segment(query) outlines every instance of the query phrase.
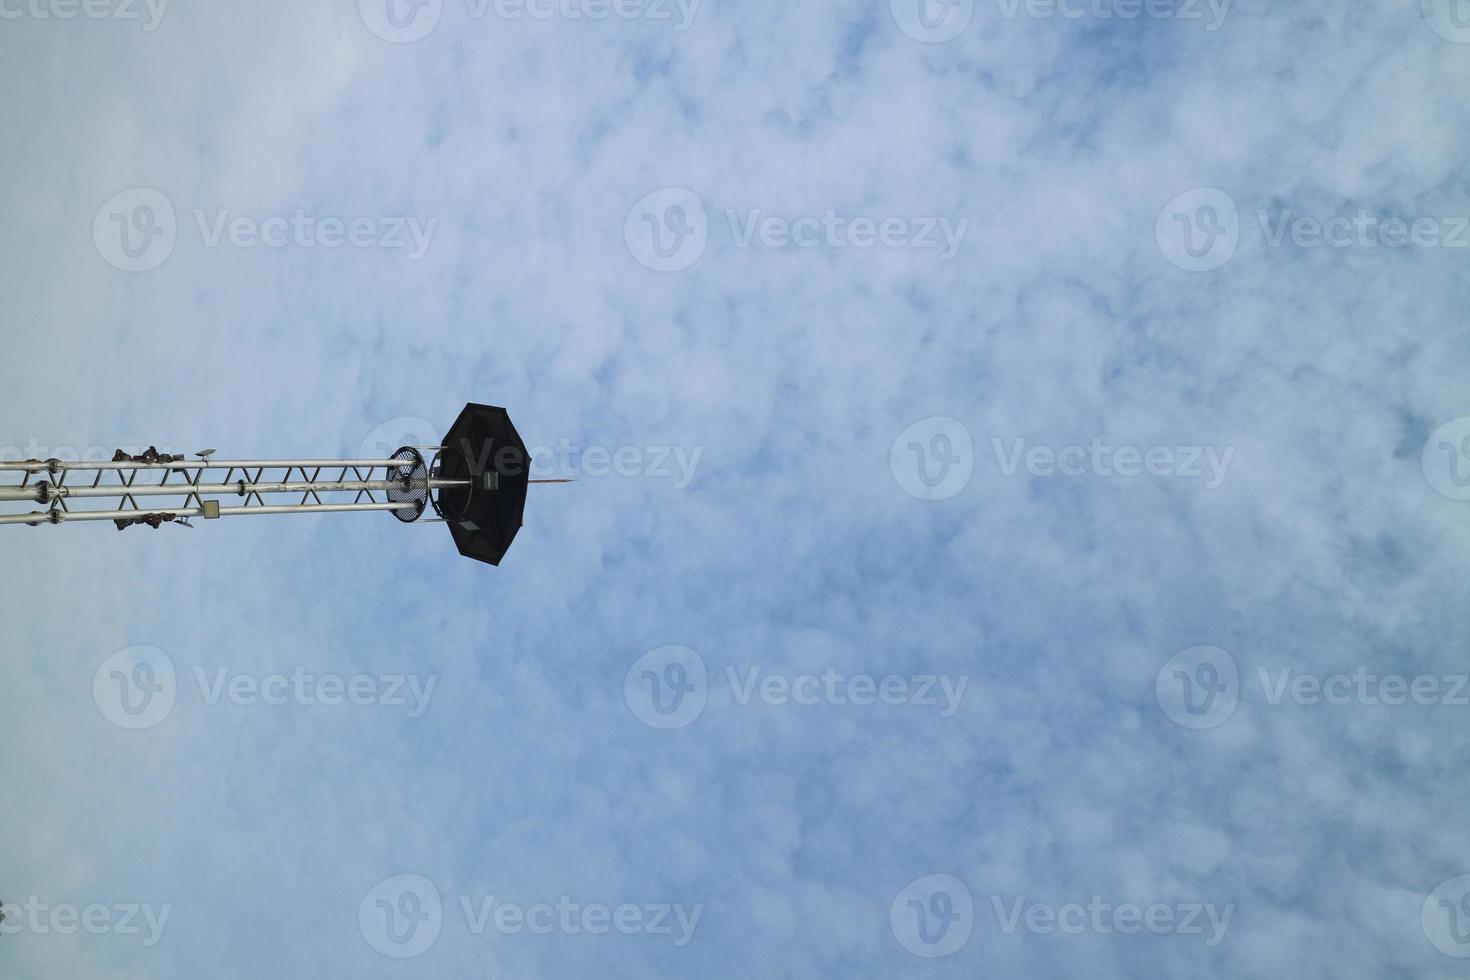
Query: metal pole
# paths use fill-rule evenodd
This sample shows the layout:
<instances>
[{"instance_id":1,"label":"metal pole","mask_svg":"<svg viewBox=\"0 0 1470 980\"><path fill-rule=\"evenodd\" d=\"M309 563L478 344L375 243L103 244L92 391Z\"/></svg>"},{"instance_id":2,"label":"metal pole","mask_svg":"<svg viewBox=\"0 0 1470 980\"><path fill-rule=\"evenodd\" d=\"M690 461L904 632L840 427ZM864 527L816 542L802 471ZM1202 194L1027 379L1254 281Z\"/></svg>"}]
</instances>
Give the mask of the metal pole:
<instances>
[{"instance_id":1,"label":"metal pole","mask_svg":"<svg viewBox=\"0 0 1470 980\"><path fill-rule=\"evenodd\" d=\"M27 454L51 453L50 458L0 458L0 526L114 522L118 529L173 523L191 527L190 519L382 511L403 524L447 523L460 554L497 566L518 532L529 485L574 482L560 479L533 479L532 459L504 408L470 401L437 445L366 446L362 450L380 458L222 459L209 447L185 456L152 445L83 453L84 458L60 459L61 450L26 449Z\"/></svg>"},{"instance_id":2,"label":"metal pole","mask_svg":"<svg viewBox=\"0 0 1470 980\"><path fill-rule=\"evenodd\" d=\"M0 460L0 472L22 472L29 473L74 471L138 470L255 469L298 468L332 468L339 467L364 469L383 468L400 469L413 467L414 462L405 460L354 460L332 459L270 460L215 460L211 458L152 463L124 461L58 461L53 465L50 461L28 460L24 461Z\"/></svg>"},{"instance_id":3,"label":"metal pole","mask_svg":"<svg viewBox=\"0 0 1470 980\"><path fill-rule=\"evenodd\" d=\"M354 481L305 481L258 483L243 480L235 483L202 484L194 483L157 484L128 486L108 485L73 487L39 484L28 487L0 487L0 501L47 501L58 498L100 498L130 496L160 496L179 495L216 496L285 493L314 493L384 491L403 488L403 480ZM469 486L471 481L430 479L427 485L431 490Z\"/></svg>"},{"instance_id":4,"label":"metal pole","mask_svg":"<svg viewBox=\"0 0 1470 980\"><path fill-rule=\"evenodd\" d=\"M407 493L471 487L473 481L437 479L424 473L422 459L350 459L218 460L201 458L193 460L63 462L59 460L0 461L0 471L24 474L17 484L0 486L0 503L27 501L51 505L49 510L17 514L0 514L0 525L19 524L31 525L110 520L137 523L151 517L173 519L201 517L340 512L380 510L399 513L424 504L382 499L396 491ZM108 509L93 510L68 508L68 500L106 500ZM300 499L289 504L267 504L267 495L300 494ZM183 506L150 506L146 498L173 497ZM223 507L212 497L242 497L241 506ZM227 471L214 482L202 482L204 471ZM76 486L67 486L68 476L84 474ZM333 500L330 494L355 494L354 498ZM329 470L336 479L318 479L320 472ZM118 474L109 484L102 481L108 471ZM261 479L268 470L278 471L272 479ZM148 472L157 472L161 479L143 477ZM177 482L169 482L175 472L181 475Z\"/></svg>"},{"instance_id":5,"label":"metal pole","mask_svg":"<svg viewBox=\"0 0 1470 980\"><path fill-rule=\"evenodd\" d=\"M201 507L137 510L87 511L66 511L58 509L21 514L0 516L0 524L57 524L77 522L125 520L155 515L191 518L202 518L205 510ZM362 511L387 511L403 509L404 503L383 503L324 504L302 505L266 505L247 507L220 507L219 516L283 515L293 514Z\"/></svg>"}]
</instances>

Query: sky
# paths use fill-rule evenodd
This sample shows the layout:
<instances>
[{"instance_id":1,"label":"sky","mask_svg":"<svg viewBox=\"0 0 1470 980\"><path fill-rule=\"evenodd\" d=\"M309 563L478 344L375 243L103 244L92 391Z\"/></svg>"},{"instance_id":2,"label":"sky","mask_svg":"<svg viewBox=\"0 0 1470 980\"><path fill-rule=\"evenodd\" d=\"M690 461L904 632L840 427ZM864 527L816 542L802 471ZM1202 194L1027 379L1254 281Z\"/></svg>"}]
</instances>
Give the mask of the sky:
<instances>
[{"instance_id":1,"label":"sky","mask_svg":"<svg viewBox=\"0 0 1470 980\"><path fill-rule=\"evenodd\" d=\"M109 458L117 447L245 458L338 457L434 443L468 401L507 407L544 476L578 483L532 488L523 531L498 569L458 557L444 528L362 513L200 523L194 528L2 527L0 737L0 978L714 976L718 977L1460 977L1470 956L1469 728L1470 389L1464 298L1470 286L1470 2L1213 0L873 0L817 4L714 0L375 0L235 5L183 0L0 0L0 174L9 208L0 250L2 458Z\"/></svg>"}]
</instances>

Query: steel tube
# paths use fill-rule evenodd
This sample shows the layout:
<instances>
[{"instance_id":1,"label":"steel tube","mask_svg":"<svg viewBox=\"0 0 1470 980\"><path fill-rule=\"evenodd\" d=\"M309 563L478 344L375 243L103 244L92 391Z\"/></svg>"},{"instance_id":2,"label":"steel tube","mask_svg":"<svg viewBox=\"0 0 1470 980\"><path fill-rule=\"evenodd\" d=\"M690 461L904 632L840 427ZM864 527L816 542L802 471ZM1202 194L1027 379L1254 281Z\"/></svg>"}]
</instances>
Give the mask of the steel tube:
<instances>
[{"instance_id":1,"label":"steel tube","mask_svg":"<svg viewBox=\"0 0 1470 980\"><path fill-rule=\"evenodd\" d=\"M0 524L42 524L123 520L154 515L172 515L176 517L202 518L204 510L200 507L131 510L93 511L39 511L23 514L0 516ZM407 505L401 503L356 503L350 504L276 505L245 507L220 507L220 517L233 516L272 515L362 511L388 511L400 509ZM52 521L52 514L59 514L59 520Z\"/></svg>"},{"instance_id":2,"label":"steel tube","mask_svg":"<svg viewBox=\"0 0 1470 980\"><path fill-rule=\"evenodd\" d=\"M327 459L274 460L210 460L197 459L172 462L144 463L125 461L61 461L58 471L139 470L253 469L298 468L387 468L400 469L414 466L413 460L359 460ZM0 471L39 473L50 471L48 461L30 461L0 460Z\"/></svg>"},{"instance_id":3,"label":"steel tube","mask_svg":"<svg viewBox=\"0 0 1470 980\"><path fill-rule=\"evenodd\" d=\"M129 487L111 486L58 487L51 484L45 484L45 496L39 496L41 484L24 487L0 487L0 501L42 501L62 497L70 499L133 496L163 496L196 494L200 496L240 495L241 483L204 484L185 483L137 485ZM244 482L245 494L363 492L399 489L404 487L404 479L371 481L302 481L259 483ZM433 479L427 482L430 489L438 489L469 486L469 481Z\"/></svg>"}]
</instances>

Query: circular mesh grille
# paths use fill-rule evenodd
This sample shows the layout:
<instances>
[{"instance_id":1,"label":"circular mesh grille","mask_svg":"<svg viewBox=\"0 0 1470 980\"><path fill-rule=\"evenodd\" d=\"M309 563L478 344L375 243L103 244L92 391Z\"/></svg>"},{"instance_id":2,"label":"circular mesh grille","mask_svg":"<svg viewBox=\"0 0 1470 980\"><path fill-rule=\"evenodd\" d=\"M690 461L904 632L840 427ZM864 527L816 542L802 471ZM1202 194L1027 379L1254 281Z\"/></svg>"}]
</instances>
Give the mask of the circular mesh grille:
<instances>
[{"instance_id":1,"label":"circular mesh grille","mask_svg":"<svg viewBox=\"0 0 1470 980\"><path fill-rule=\"evenodd\" d=\"M398 450L389 458L413 463L412 467L400 467L390 474L390 479L397 478L402 482L387 492L388 502L404 505L391 511L394 516L405 523L411 523L417 520L424 510L428 499L428 470L422 455L413 448L406 447Z\"/></svg>"}]
</instances>

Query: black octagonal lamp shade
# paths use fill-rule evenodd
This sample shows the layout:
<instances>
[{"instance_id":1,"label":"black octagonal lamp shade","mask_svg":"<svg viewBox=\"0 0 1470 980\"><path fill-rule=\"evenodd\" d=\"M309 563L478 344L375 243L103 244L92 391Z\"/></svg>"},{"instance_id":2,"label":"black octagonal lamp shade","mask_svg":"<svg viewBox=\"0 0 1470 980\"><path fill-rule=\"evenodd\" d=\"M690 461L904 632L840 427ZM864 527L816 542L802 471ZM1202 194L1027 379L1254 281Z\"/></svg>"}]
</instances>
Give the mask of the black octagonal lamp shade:
<instances>
[{"instance_id":1,"label":"black octagonal lamp shade","mask_svg":"<svg viewBox=\"0 0 1470 980\"><path fill-rule=\"evenodd\" d=\"M522 525L531 459L505 408L469 403L442 440L438 477L445 480L466 481L469 485L437 490L436 509L448 525L461 555L498 566Z\"/></svg>"}]
</instances>

